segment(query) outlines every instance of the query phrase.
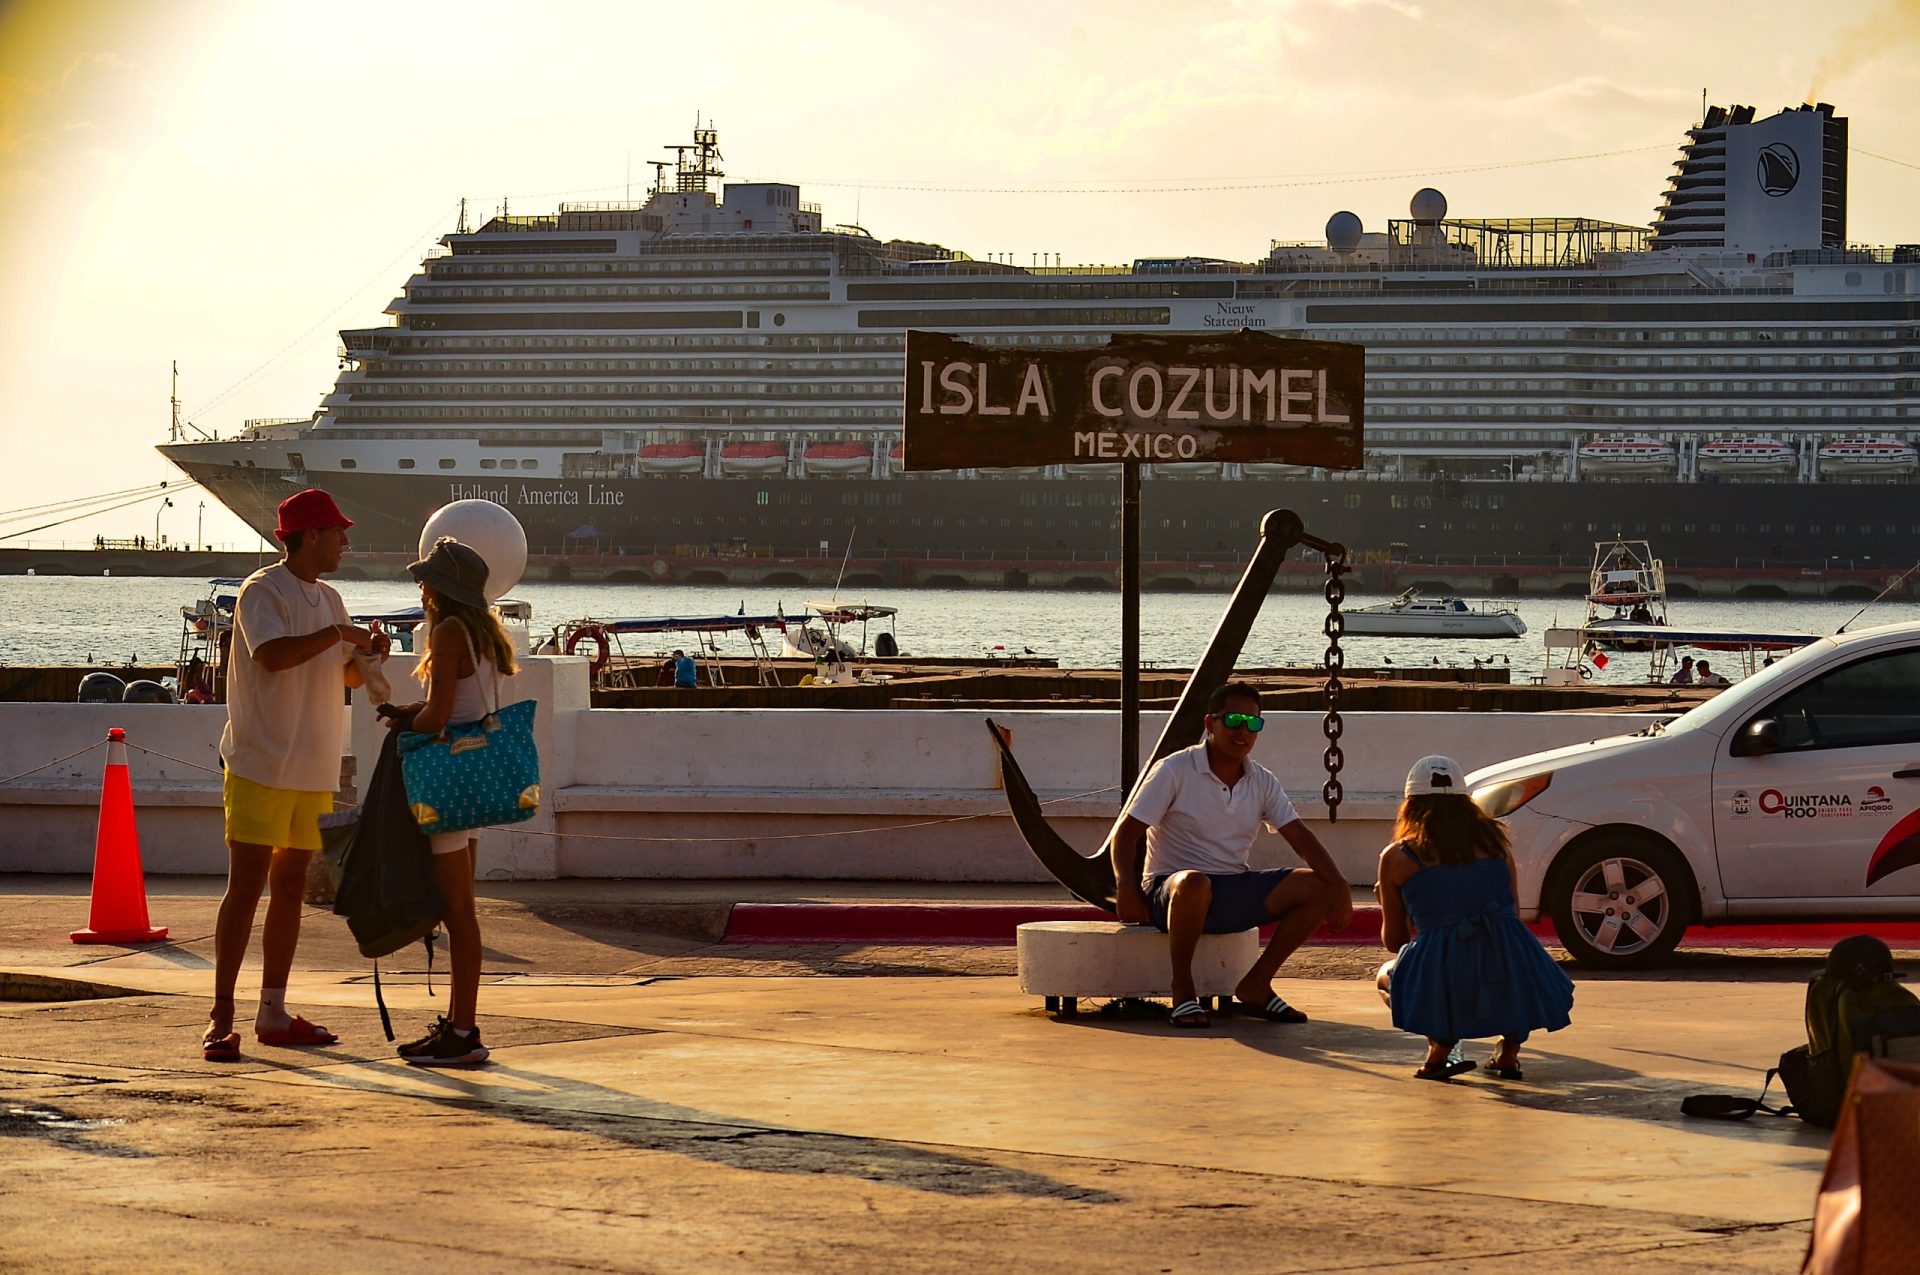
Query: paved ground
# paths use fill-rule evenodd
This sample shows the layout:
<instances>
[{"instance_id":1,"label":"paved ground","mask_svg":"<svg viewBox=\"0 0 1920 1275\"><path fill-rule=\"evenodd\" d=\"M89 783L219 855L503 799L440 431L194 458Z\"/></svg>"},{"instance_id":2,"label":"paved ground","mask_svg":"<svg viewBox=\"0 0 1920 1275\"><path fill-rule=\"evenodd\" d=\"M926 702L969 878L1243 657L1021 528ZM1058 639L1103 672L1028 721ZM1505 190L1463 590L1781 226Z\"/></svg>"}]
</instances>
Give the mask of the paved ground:
<instances>
[{"instance_id":1,"label":"paved ground","mask_svg":"<svg viewBox=\"0 0 1920 1275\"><path fill-rule=\"evenodd\" d=\"M301 1051L253 1046L237 1066L199 1061L217 881L155 881L153 919L177 942L144 952L76 947L65 939L87 916L84 880L0 877L0 970L39 976L5 981L16 996L54 976L114 985L132 993L111 999L0 1003L0 1269L142 1268L367 1269L462 1253L481 1269L977 1270L984 1260L1034 1269L1145 1271L1796 1270L1826 1139L1795 1121L1703 1124L1678 1116L1679 1097L1698 1090L1754 1091L1759 1070L1797 1037L1808 955L1694 952L1656 978L1582 978L1573 1028L1539 1041L1524 1083L1413 1081L1417 1045L1394 1031L1365 979L1379 954L1354 948L1309 949L1284 989L1316 1022L1281 1028L1238 1017L1192 1034L1131 1008L1055 1023L1015 986L1010 948L721 947L710 914L748 891L726 886L570 882L484 887L488 974L480 1005L494 1062L470 1073L420 1072L390 1058L361 962L336 917L310 912L293 994L298 1005L344 1034L338 1048ZM388 996L403 1031L435 1012L414 956L393 966ZM887 887L769 885L750 897L885 897Z\"/></svg>"}]
</instances>

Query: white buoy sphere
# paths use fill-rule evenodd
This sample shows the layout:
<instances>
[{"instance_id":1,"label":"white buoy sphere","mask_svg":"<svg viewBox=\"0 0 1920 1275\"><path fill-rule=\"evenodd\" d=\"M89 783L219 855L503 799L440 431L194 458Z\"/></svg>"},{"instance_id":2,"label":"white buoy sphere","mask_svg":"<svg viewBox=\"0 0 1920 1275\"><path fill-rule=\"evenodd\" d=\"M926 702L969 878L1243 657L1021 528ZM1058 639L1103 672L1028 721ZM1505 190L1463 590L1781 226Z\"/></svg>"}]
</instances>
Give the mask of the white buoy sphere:
<instances>
[{"instance_id":1,"label":"white buoy sphere","mask_svg":"<svg viewBox=\"0 0 1920 1275\"><path fill-rule=\"evenodd\" d=\"M525 571L528 554L527 538L523 526L511 512L492 501L480 499L463 499L443 506L427 519L420 539L419 556L425 558L438 538L450 536L475 550L488 565L488 578L484 592L488 602L496 602L518 584Z\"/></svg>"}]
</instances>

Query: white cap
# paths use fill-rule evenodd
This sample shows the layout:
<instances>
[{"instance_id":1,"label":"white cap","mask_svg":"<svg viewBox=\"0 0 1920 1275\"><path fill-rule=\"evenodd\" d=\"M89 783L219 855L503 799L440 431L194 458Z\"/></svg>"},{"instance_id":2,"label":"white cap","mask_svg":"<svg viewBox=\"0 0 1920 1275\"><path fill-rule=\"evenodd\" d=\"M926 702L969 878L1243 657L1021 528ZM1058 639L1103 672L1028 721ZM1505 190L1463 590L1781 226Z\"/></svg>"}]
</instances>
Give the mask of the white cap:
<instances>
[{"instance_id":1,"label":"white cap","mask_svg":"<svg viewBox=\"0 0 1920 1275\"><path fill-rule=\"evenodd\" d=\"M1407 797L1426 795L1452 795L1467 796L1462 768L1451 758L1441 755L1432 755L1423 758L1414 764L1407 777L1403 795Z\"/></svg>"}]
</instances>

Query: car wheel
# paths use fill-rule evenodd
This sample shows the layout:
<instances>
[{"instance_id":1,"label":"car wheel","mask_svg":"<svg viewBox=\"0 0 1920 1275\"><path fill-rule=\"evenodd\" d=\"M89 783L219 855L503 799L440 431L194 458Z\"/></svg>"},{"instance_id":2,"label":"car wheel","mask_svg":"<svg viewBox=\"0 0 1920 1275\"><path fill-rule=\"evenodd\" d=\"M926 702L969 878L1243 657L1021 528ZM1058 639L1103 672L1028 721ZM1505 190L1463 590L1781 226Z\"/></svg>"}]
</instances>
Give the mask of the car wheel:
<instances>
[{"instance_id":1,"label":"car wheel","mask_svg":"<svg viewBox=\"0 0 1920 1275\"><path fill-rule=\"evenodd\" d=\"M1559 939L1576 961L1599 968L1634 968L1653 964L1673 951L1690 919L1690 872L1684 860L1673 850L1650 841L1624 836L1602 836L1577 847L1553 872L1546 902Z\"/></svg>"}]
</instances>

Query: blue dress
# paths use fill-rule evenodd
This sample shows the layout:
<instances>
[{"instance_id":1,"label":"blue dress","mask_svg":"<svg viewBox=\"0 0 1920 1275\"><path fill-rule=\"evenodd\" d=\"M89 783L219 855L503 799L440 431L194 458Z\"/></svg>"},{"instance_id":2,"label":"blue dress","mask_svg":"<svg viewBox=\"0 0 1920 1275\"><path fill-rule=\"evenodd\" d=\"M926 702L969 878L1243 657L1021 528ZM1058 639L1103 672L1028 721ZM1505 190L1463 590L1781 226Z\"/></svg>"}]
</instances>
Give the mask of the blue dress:
<instances>
[{"instance_id":1,"label":"blue dress","mask_svg":"<svg viewBox=\"0 0 1920 1275\"><path fill-rule=\"evenodd\" d=\"M1523 1038L1533 1030L1557 1030L1569 1025L1574 983L1518 918L1506 861L1486 857L1466 864L1426 864L1402 886L1402 898L1416 935L1400 952L1391 975L1391 1008L1394 1025L1404 1030L1442 1042L1492 1037Z\"/></svg>"}]
</instances>

